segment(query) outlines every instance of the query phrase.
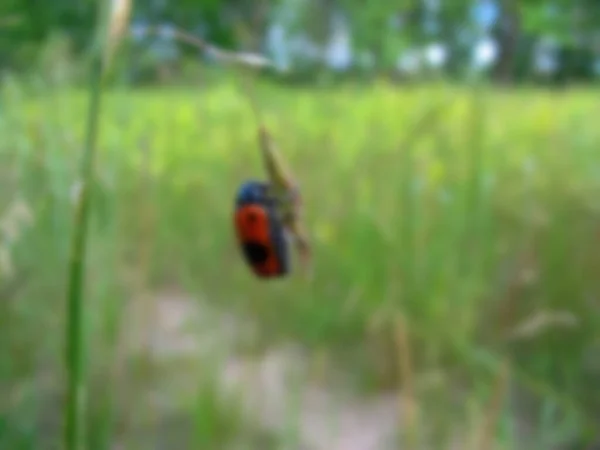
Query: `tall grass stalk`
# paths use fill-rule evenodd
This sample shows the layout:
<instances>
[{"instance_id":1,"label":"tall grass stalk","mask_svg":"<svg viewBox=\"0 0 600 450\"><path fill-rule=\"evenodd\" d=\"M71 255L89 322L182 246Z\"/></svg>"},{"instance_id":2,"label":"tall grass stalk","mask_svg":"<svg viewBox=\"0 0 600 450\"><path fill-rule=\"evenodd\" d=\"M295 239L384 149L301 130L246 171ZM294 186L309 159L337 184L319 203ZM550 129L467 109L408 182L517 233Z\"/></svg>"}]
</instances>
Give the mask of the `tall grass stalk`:
<instances>
[{"instance_id":1,"label":"tall grass stalk","mask_svg":"<svg viewBox=\"0 0 600 450\"><path fill-rule=\"evenodd\" d=\"M65 413L64 446L65 450L77 450L82 448L84 429L83 419L86 405L85 378L85 371L84 282L88 225L92 201L91 191L93 184L96 147L99 126L104 68L105 14L106 2L98 2L98 34L91 53L91 68L89 92L90 97L87 117L86 134L79 176L79 190L76 200L67 282L67 297L66 350L65 359L67 375L67 393Z\"/></svg>"}]
</instances>

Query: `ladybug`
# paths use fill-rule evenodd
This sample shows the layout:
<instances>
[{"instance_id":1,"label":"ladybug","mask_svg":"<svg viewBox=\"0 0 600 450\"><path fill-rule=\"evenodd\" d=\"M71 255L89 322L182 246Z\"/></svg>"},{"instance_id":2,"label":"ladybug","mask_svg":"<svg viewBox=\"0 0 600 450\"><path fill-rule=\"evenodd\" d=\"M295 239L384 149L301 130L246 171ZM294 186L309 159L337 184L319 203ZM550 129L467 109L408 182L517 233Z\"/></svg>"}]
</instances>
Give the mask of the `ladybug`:
<instances>
[{"instance_id":1,"label":"ladybug","mask_svg":"<svg viewBox=\"0 0 600 450\"><path fill-rule=\"evenodd\" d=\"M256 276L260 278L278 278L286 276L290 270L289 242L286 229L279 217L276 201L269 194L269 183L251 180L243 183L238 190L236 195L234 221L237 238L244 258Z\"/></svg>"}]
</instances>

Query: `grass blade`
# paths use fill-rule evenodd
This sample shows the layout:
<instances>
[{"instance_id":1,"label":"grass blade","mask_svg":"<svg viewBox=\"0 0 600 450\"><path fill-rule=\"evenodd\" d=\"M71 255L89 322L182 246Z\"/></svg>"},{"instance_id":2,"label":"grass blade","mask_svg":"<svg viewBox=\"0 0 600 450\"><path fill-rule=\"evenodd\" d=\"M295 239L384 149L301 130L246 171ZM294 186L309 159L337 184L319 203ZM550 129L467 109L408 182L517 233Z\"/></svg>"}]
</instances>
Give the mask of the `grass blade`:
<instances>
[{"instance_id":1,"label":"grass blade","mask_svg":"<svg viewBox=\"0 0 600 450\"><path fill-rule=\"evenodd\" d=\"M103 18L104 6L99 3L99 39L92 50L92 59L89 92L90 96L86 130L85 144L80 171L80 190L76 200L67 282L67 301L66 350L65 359L67 375L67 394L65 414L64 445L66 450L77 450L83 448L84 417L86 400L85 386L84 307L84 282L88 225L92 200L90 191L93 184L95 155L100 116L103 73Z\"/></svg>"}]
</instances>

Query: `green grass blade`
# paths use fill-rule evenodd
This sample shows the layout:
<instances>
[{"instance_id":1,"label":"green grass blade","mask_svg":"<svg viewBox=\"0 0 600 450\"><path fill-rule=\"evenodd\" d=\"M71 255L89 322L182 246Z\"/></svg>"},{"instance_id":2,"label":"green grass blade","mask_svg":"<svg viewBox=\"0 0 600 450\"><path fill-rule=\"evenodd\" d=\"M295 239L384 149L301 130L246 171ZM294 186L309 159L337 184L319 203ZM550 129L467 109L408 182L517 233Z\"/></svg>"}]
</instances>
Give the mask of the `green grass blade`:
<instances>
[{"instance_id":1,"label":"green grass blade","mask_svg":"<svg viewBox=\"0 0 600 450\"><path fill-rule=\"evenodd\" d=\"M85 398L84 295L84 282L88 225L92 200L91 189L93 185L95 155L100 117L103 71L102 38L93 49L89 92L90 96L86 130L85 144L80 172L80 190L75 211L68 271L67 304L66 345L67 394L65 414L65 450L77 450L83 448ZM99 6L99 17L100 37L103 33L103 5Z\"/></svg>"}]
</instances>

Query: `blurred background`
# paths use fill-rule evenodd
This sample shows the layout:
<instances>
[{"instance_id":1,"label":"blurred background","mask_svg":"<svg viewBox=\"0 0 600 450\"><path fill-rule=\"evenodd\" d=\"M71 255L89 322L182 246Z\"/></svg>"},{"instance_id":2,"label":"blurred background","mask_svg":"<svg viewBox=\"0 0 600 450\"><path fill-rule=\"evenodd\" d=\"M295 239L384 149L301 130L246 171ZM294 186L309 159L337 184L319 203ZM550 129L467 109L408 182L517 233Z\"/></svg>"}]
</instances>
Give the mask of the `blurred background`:
<instances>
[{"instance_id":1,"label":"blurred background","mask_svg":"<svg viewBox=\"0 0 600 450\"><path fill-rule=\"evenodd\" d=\"M500 82L531 82L563 85L569 82L592 82L599 74L600 39L598 35L599 7L592 0L560 1L460 0L447 5L438 0L389 2L375 1L365 4L351 0L323 1L290 0L271 2L220 1L194 2L164 0L135 4L131 23L131 45L135 49L120 74L131 83L181 82L182 77L194 78L198 69L198 53L177 45L170 34L172 28L177 27L226 48L236 49L245 48L266 53L281 67L293 66L296 78L306 82L330 78L359 78L364 80L383 75L402 81L426 81L443 76L453 80L463 80L476 72L484 72L490 79ZM94 2L86 1L74 6L68 1L33 4L13 0L2 5L2 38L0 53L3 70L31 70L33 63L59 64L58 59L78 56L86 46L95 11ZM162 35L150 39L144 38L144 30L157 26L164 28ZM243 36L238 32L241 25L246 30Z\"/></svg>"},{"instance_id":2,"label":"blurred background","mask_svg":"<svg viewBox=\"0 0 600 450\"><path fill-rule=\"evenodd\" d=\"M111 1L110 6L126 27L103 88L87 260L83 323L85 350L85 449L283 449L322 450L453 449L591 450L600 444L600 164L599 152L600 2L589 0L417 0L137 1ZM97 19L97 2L2 0L0 12L0 450L62 449L67 269L88 112L91 51ZM302 277L296 260L290 278L266 282L254 277L240 256L232 221L235 191L244 180L263 177L250 91L283 156L297 177L306 203L306 220L314 249L313 278ZM238 70L181 39L200 38L221 49L263 55L274 62L270 70Z\"/></svg>"}]
</instances>

